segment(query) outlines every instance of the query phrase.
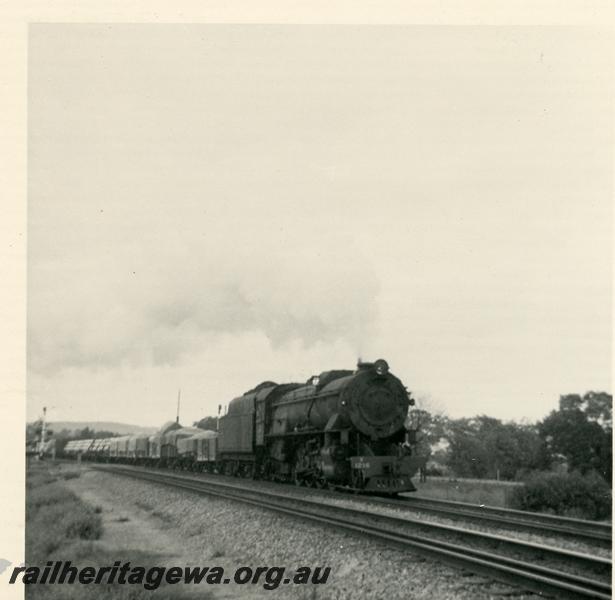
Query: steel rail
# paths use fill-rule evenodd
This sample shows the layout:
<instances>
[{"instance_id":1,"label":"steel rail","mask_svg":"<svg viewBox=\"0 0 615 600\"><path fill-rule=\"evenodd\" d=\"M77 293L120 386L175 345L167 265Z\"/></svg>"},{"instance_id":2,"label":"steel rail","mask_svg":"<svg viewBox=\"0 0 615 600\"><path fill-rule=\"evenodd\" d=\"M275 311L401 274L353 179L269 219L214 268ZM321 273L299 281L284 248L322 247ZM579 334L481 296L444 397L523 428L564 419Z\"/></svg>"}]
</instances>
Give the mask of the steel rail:
<instances>
[{"instance_id":1,"label":"steel rail","mask_svg":"<svg viewBox=\"0 0 615 600\"><path fill-rule=\"evenodd\" d=\"M455 519L461 519L493 524L497 526L535 532L544 535L552 535L570 538L603 547L611 547L612 541L612 529L610 524L588 521L584 520L503 508L451 501L404 497L396 500L374 497L366 498L366 502L371 502L396 509L405 510L410 509Z\"/></svg>"},{"instance_id":2,"label":"steel rail","mask_svg":"<svg viewBox=\"0 0 615 600\"><path fill-rule=\"evenodd\" d=\"M604 600L611 598L611 587L608 583L492 553L466 546L388 530L321 513L327 511L349 513L347 509L324 504L261 491L241 489L237 486L207 481L200 479L115 466L111 467L95 465L96 469L187 490L243 503L319 523L330 525L344 531L349 531L366 535L378 541L392 544L405 549L411 548L420 553L471 571L480 573L501 581L536 592L551 594L558 598L592 598ZM612 564L606 559L598 559L564 551L560 552L574 559L582 557L586 561L596 560L603 566ZM305 505L310 508L288 507L289 500Z\"/></svg>"},{"instance_id":3,"label":"steel rail","mask_svg":"<svg viewBox=\"0 0 615 600\"><path fill-rule=\"evenodd\" d=\"M349 507L333 505L320 501L307 498L300 498L292 494L286 494L279 490L273 491L245 487L238 483L219 482L190 475L179 475L175 473L163 473L164 477L185 481L203 482L222 489L233 490L243 494L251 494L260 498L267 497L275 501L294 502L320 509L324 509L364 521L366 517L383 522L395 529L406 526L437 532L444 536L458 536L473 542L499 547L504 545L513 550L559 561L580 563L584 567L601 573L611 570L611 560L539 543L512 538L487 532L483 532L435 522L428 522L412 517L398 517ZM160 471L141 470L141 472L157 475ZM137 467L119 466L123 469L139 471Z\"/></svg>"},{"instance_id":4,"label":"steel rail","mask_svg":"<svg viewBox=\"0 0 615 600\"><path fill-rule=\"evenodd\" d=\"M398 498L389 498L373 495L353 495L353 501L369 504L377 504L399 510L413 510L457 520L462 520L495 525L497 527L573 539L598 547L612 548L612 524L562 516L454 501L408 496L398 496ZM316 494L334 498L339 496L331 490L307 488Z\"/></svg>"},{"instance_id":5,"label":"steel rail","mask_svg":"<svg viewBox=\"0 0 615 600\"><path fill-rule=\"evenodd\" d=\"M462 520L493 525L497 527L519 531L533 532L539 535L548 535L571 539L604 548L612 548L612 528L610 524L555 515L454 501L406 496L400 496L396 499L369 495L363 496L353 495L353 501L369 504L377 504L399 510L414 510L455 520ZM307 488L310 492L332 498L337 497L337 493L331 490Z\"/></svg>"}]
</instances>

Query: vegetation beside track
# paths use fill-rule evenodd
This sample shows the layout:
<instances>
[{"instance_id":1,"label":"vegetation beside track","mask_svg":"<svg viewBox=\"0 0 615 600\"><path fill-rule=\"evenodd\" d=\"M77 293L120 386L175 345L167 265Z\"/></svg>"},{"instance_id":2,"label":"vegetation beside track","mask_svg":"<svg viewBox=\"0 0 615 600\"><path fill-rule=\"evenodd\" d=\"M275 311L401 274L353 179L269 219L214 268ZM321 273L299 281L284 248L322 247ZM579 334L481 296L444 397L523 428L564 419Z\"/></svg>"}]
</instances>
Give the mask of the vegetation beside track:
<instances>
[{"instance_id":1,"label":"vegetation beside track","mask_svg":"<svg viewBox=\"0 0 615 600\"><path fill-rule=\"evenodd\" d=\"M83 501L66 486L65 481L80 476L80 471L73 468L66 469L48 462L33 462L28 469L26 481L26 566L44 567L47 561L71 561L72 565L81 568L86 566L101 567L113 565L115 561L130 561L134 564L146 566L159 565L165 558L161 555L135 550L126 551L110 549L100 543L104 530L100 507L91 506ZM102 584L98 585L68 584L50 584L25 585L25 596L27 600L80 600L91 598L98 600L145 600L153 596L167 600L185 600L194 597L176 586L163 585L156 590L147 590L138 585ZM199 598L206 600L209 595L200 592Z\"/></svg>"},{"instance_id":2,"label":"vegetation beside track","mask_svg":"<svg viewBox=\"0 0 615 600\"><path fill-rule=\"evenodd\" d=\"M594 473L584 475L574 472L561 474L555 473L537 473L531 476L523 485L514 488L511 495L511 507L523 510L549 513L568 517L588 519L605 519L611 516L612 495L610 487L603 479Z\"/></svg>"}]
</instances>

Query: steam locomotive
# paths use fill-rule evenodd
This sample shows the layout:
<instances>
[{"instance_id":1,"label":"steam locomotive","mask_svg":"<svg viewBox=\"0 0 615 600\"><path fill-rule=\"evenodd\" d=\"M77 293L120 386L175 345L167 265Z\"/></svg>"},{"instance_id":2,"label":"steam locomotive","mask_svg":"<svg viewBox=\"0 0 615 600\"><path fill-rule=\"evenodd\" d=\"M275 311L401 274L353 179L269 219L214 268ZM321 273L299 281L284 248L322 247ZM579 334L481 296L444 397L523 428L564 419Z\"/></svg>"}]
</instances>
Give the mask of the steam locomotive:
<instances>
[{"instance_id":1,"label":"steam locomotive","mask_svg":"<svg viewBox=\"0 0 615 600\"><path fill-rule=\"evenodd\" d=\"M415 403L400 380L392 374L386 361L380 359L372 363L359 362L355 370L330 370L310 378L305 384L264 382L230 402L227 413L219 419L219 432L212 432L168 422L155 436L140 436L71 442L66 451L80 452L84 457L154 466L161 466L288 482L315 487L339 488L359 492L396 493L416 490L410 479L427 460L414 452L416 430L411 423L407 429L409 407Z\"/></svg>"}]
</instances>

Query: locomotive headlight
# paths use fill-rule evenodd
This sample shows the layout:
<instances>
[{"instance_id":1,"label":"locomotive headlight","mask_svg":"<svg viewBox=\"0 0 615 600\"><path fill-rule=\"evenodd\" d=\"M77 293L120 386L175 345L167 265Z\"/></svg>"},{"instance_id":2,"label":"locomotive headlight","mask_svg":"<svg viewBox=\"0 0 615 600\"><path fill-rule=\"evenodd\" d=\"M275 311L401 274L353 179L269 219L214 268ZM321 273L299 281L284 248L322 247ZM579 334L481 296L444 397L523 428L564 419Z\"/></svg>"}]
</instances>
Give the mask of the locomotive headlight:
<instances>
[{"instance_id":1,"label":"locomotive headlight","mask_svg":"<svg viewBox=\"0 0 615 600\"><path fill-rule=\"evenodd\" d=\"M387 363L384 359L379 359L375 361L374 366L376 372L379 376L383 376L387 374L389 370L389 367Z\"/></svg>"}]
</instances>

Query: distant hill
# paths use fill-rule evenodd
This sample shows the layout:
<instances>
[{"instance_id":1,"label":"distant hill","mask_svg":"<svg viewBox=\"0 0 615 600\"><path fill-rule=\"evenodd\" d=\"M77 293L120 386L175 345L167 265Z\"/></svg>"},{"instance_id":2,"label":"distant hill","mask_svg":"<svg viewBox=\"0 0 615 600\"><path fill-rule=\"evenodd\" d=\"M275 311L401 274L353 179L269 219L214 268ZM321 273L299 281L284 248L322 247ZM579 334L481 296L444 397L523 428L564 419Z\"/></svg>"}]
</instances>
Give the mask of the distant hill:
<instances>
[{"instance_id":1,"label":"distant hill","mask_svg":"<svg viewBox=\"0 0 615 600\"><path fill-rule=\"evenodd\" d=\"M51 422L47 425L54 433L58 433L64 429L72 431L81 430L87 427L92 430L101 431L108 431L122 435L135 434L154 434L159 429L156 427L147 427L114 422L69 422Z\"/></svg>"}]
</instances>

